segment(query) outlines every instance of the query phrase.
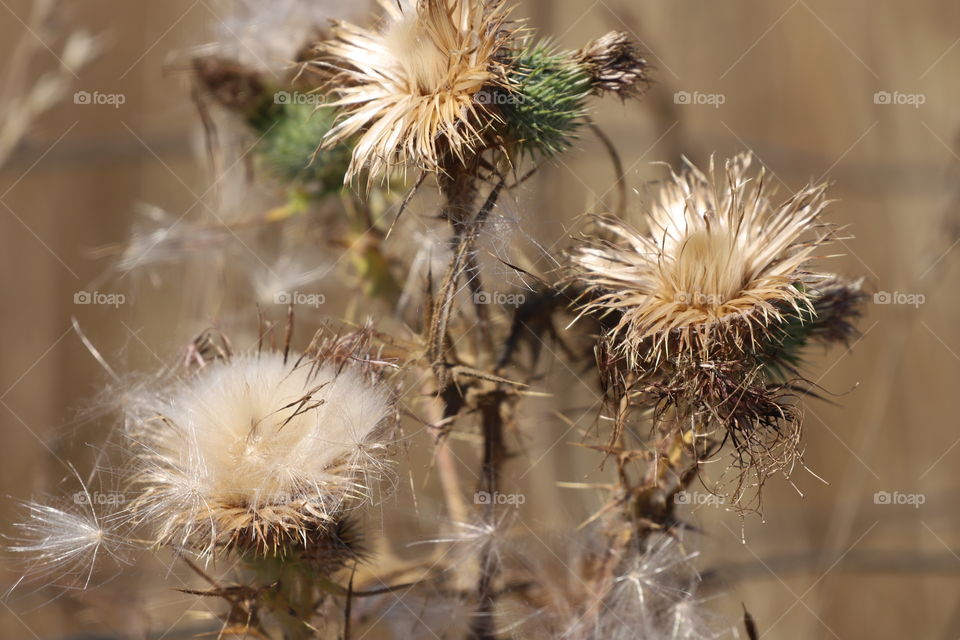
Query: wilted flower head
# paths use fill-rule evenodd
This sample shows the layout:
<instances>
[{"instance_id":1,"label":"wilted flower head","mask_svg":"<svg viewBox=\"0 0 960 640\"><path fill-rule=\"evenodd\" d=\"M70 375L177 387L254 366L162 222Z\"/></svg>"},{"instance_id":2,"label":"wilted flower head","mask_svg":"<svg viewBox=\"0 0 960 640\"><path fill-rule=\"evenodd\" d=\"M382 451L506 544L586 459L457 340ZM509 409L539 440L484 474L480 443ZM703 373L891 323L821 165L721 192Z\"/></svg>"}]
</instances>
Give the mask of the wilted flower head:
<instances>
[{"instance_id":1,"label":"wilted flower head","mask_svg":"<svg viewBox=\"0 0 960 640\"><path fill-rule=\"evenodd\" d=\"M579 52L580 61L587 67L594 91L598 93L612 92L624 99L636 96L644 91L649 84L648 65L634 41L626 33L613 31L595 40Z\"/></svg>"},{"instance_id":2,"label":"wilted flower head","mask_svg":"<svg viewBox=\"0 0 960 640\"><path fill-rule=\"evenodd\" d=\"M649 228L641 233L620 220L601 218L598 225L612 236L608 239L592 239L577 248L573 255L575 277L589 289L585 311L611 317L617 349L633 363L659 358L674 350L716 355L717 350L744 351L789 314L813 313L812 288L825 277L809 271L809 262L830 237L819 217L826 204L823 185L809 186L777 205L766 184L764 171L750 177L751 155L743 154L727 162L725 174L717 176L712 162L708 176L689 163L662 188L659 201L649 213Z\"/></svg>"},{"instance_id":3,"label":"wilted flower head","mask_svg":"<svg viewBox=\"0 0 960 640\"><path fill-rule=\"evenodd\" d=\"M381 177L392 167L410 164L437 171L446 157L462 161L481 145L484 107L475 97L484 87L499 82L496 57L511 33L504 27L507 13L501 0L379 0L387 16L377 31L341 22L335 23L330 40L318 46L322 56L317 65L334 73L332 79L344 114L342 120L326 137L329 146L359 133L347 178L355 177L364 167L369 169L371 178Z\"/></svg>"},{"instance_id":4,"label":"wilted flower head","mask_svg":"<svg viewBox=\"0 0 960 640\"><path fill-rule=\"evenodd\" d=\"M320 343L301 355L272 351L230 355L203 365L198 371L154 394L137 408L131 435L141 448L138 453L140 496L132 508L137 521L152 529L154 543L192 548L207 555L222 547L273 553L319 545L349 505L369 498L370 481L383 466L381 457L398 418L392 393L372 363L365 340L350 336Z\"/></svg>"},{"instance_id":5,"label":"wilted flower head","mask_svg":"<svg viewBox=\"0 0 960 640\"><path fill-rule=\"evenodd\" d=\"M759 484L775 471L789 472L799 456L802 413L795 404L807 386L798 367L804 347L814 341L828 343L847 340L855 331L852 324L863 298L860 283L811 270L810 264L834 233L819 217L827 203L823 185L812 185L777 204L762 171L750 176L751 157L745 153L726 162L726 171L719 175L712 163L708 175L689 164L662 187L659 200L649 213L649 228L640 232L619 219L601 218L598 226L610 236L588 239L573 250L573 278L584 292L582 312L597 315L606 328L598 353L602 373L614 400L629 396L632 402L651 408L662 429L694 429L694 443L732 442L740 480L733 503L738 503L749 471Z\"/></svg>"}]
</instances>

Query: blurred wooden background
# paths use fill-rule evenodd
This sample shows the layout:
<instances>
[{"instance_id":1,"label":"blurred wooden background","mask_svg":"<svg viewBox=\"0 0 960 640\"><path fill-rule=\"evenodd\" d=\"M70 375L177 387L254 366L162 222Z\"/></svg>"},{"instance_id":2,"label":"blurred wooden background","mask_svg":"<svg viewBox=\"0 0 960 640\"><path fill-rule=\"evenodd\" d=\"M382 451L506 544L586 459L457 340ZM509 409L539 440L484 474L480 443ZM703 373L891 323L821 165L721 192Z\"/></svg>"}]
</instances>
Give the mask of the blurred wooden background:
<instances>
[{"instance_id":1,"label":"blurred wooden background","mask_svg":"<svg viewBox=\"0 0 960 640\"><path fill-rule=\"evenodd\" d=\"M850 228L835 269L866 276L877 291L925 295L921 306L870 304L855 351L818 354L810 368L833 402L810 402L806 420L807 463L828 485L799 468L793 478L803 497L781 479L767 483L763 521L703 506L694 517L703 528L701 567L730 569L711 604L719 618L735 625L743 601L769 638L960 638L960 517L957 513L960 428L953 396L960 386L960 305L957 300L960 162L954 140L960 124L960 4L947 0L920 0L910 3L814 0L727 1L529 0L516 12L567 47L577 47L610 29L629 30L645 44L659 83L639 104L602 103L595 120L615 141L637 189L657 173L651 161L676 162L682 153L699 162L751 148L787 191L827 176L834 182L829 220ZM106 264L90 259L90 250L128 237L136 203L155 203L176 214L189 211L209 180L196 143L198 126L186 83L170 53L208 40L222 9L202 0L170 0L165 3L89 1L69 5L65 24L108 34L109 51L76 79L76 89L125 95L123 106L63 104L41 120L0 175L0 301L0 422L5 443L0 452L0 485L7 496L19 498L54 489L50 479L65 475L58 458L99 438L76 418L106 378L70 327L73 316L117 366L150 365L155 350L178 346L185 337L177 318L188 303L175 293L152 301L150 289L140 290L136 303L113 310L74 304L74 294L94 288ZM534 187L519 196L521 223L548 246L561 242L568 222L609 194L612 172L597 140L585 135L579 147L540 174ZM96 622L77 618L70 598L36 609L15 601L0 605L0 636L11 638L62 638ZM530 485L538 500L529 520L547 529L588 513L597 503L548 485ZM540 463L568 475L562 425L547 421L549 406L529 409L550 425L527 443L534 461L559 440L558 453ZM0 2L0 52L22 37L30 0ZM924 494L922 507L874 504L877 491ZM553 374L589 407L592 393L556 364ZM922 96L922 105L884 104L877 94ZM518 483L550 476L512 470ZM681 103L677 91L697 102L709 96L721 105ZM35 66L37 73L58 63L52 54ZM6 497L0 509L8 523L14 504Z\"/></svg>"}]
</instances>

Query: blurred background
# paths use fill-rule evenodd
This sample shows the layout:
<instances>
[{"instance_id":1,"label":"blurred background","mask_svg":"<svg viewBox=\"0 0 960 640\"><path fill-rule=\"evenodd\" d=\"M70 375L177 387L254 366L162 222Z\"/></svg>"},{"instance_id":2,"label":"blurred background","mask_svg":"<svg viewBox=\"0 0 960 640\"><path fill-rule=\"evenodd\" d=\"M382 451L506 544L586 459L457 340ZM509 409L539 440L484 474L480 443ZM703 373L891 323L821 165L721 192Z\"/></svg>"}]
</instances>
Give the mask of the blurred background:
<instances>
[{"instance_id":1,"label":"blurred background","mask_svg":"<svg viewBox=\"0 0 960 640\"><path fill-rule=\"evenodd\" d=\"M827 400L806 403L806 468L766 484L762 517L737 515L716 504L691 505L709 607L724 629L736 626L746 605L764 638L960 638L960 424L953 395L960 389L960 305L956 296L960 235L960 114L960 4L946 0L893 3L816 0L725 1L527 0L515 12L565 47L577 48L609 30L626 30L643 43L657 83L639 102L598 101L594 120L618 147L639 214L646 184L663 173L653 162L678 163L683 154L699 163L751 149L785 195L812 181L831 180L829 220L848 229L830 269L867 278L873 295L853 349L811 354L808 370ZM223 319L193 298L188 283L203 270L158 278L109 275L109 248L126 242L148 204L185 219L203 215L213 182L187 69L191 49L238 29L235 3L200 0L58 3L37 23L45 1L3 0L0 4L0 52L5 60L0 87L0 296L4 310L0 324L0 478L3 533L16 512L16 500L53 492L67 472L62 461L79 458L111 427L95 401L110 378L83 343L72 319L116 371L147 370L175 352L203 325ZM191 627L190 598L171 592L157 571L104 596L37 593L0 602L0 637L14 638L146 637ZM523 417L540 426L525 439L526 460L511 467L509 478L537 498L525 506L524 521L555 549L551 531L571 528L599 507L600 497L555 486L554 480L589 481L597 462L564 443L575 439L546 402L527 407ZM575 217L612 200L615 176L600 141L585 131L577 147L543 169L515 198L521 227L552 253L560 251ZM563 404L582 409L584 429L593 419L597 391L557 360L544 385L565 390ZM84 294L124 293L118 306L85 304ZM5 565L0 590L16 582L16 569ZM94 42L69 38L81 30L97 37ZM50 84L35 95L30 90L45 77ZM401 493L391 507L402 510L408 499Z\"/></svg>"}]
</instances>

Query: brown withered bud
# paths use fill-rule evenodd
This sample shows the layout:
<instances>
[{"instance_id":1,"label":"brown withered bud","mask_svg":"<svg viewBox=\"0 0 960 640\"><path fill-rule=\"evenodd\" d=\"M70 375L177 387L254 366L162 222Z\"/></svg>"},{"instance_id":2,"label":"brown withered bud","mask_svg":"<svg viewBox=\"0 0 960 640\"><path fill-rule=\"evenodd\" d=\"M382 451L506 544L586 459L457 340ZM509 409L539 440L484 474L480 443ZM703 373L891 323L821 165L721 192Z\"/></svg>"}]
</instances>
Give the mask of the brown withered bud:
<instances>
[{"instance_id":1,"label":"brown withered bud","mask_svg":"<svg viewBox=\"0 0 960 640\"><path fill-rule=\"evenodd\" d=\"M853 322L862 315L862 308L867 298L863 278L853 280L835 276L817 287L818 296L814 304L816 315L811 337L828 344L833 343L849 344L859 333Z\"/></svg>"},{"instance_id":2,"label":"brown withered bud","mask_svg":"<svg viewBox=\"0 0 960 640\"><path fill-rule=\"evenodd\" d=\"M204 56L193 59L193 70L202 88L218 103L233 111L248 111L257 107L269 94L269 90L260 72L245 66L238 62L217 56Z\"/></svg>"},{"instance_id":3,"label":"brown withered bud","mask_svg":"<svg viewBox=\"0 0 960 640\"><path fill-rule=\"evenodd\" d=\"M579 51L579 56L582 62L589 70L595 94L613 93L624 99L633 98L643 93L650 84L649 66L638 46L623 32L612 31L594 41Z\"/></svg>"}]
</instances>

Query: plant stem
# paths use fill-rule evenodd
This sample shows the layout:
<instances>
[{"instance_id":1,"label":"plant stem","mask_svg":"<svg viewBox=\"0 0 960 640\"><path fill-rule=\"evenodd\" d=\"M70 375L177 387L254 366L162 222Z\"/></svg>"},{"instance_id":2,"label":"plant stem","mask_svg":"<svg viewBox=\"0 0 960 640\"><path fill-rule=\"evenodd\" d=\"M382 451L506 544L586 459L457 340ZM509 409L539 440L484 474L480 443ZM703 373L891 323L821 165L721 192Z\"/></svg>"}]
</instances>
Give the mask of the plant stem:
<instances>
[{"instance_id":1,"label":"plant stem","mask_svg":"<svg viewBox=\"0 0 960 640\"><path fill-rule=\"evenodd\" d=\"M428 354L434 369L442 395L451 382L447 368L446 347L447 329L452 312L453 301L458 288L457 284L470 263L469 257L473 250L478 235L494 206L504 185L504 179L502 175L491 191L484 204L470 223L460 226L458 222L454 225L456 246L454 257L436 297L431 315L431 325L429 329Z\"/></svg>"},{"instance_id":2,"label":"plant stem","mask_svg":"<svg viewBox=\"0 0 960 640\"><path fill-rule=\"evenodd\" d=\"M473 640L492 640L496 638L494 613L496 596L494 583L500 572L500 564L496 549L496 496L500 483L500 477L503 463L506 457L503 428L504 424L502 409L507 394L498 389L483 396L480 405L484 452L481 470L480 490L486 493L488 497L484 505L483 521L488 529L487 538L481 551L480 566L480 574L477 585L478 606L471 628L469 637Z\"/></svg>"}]
</instances>

